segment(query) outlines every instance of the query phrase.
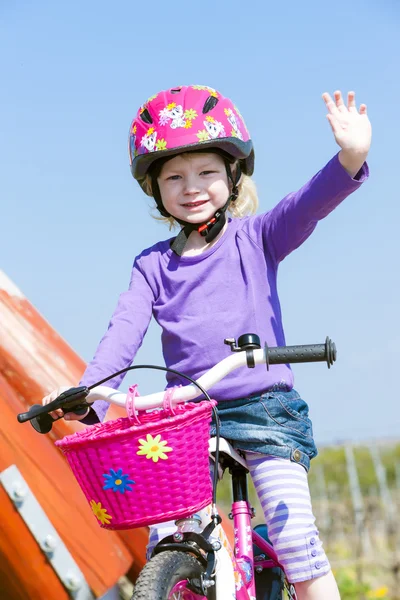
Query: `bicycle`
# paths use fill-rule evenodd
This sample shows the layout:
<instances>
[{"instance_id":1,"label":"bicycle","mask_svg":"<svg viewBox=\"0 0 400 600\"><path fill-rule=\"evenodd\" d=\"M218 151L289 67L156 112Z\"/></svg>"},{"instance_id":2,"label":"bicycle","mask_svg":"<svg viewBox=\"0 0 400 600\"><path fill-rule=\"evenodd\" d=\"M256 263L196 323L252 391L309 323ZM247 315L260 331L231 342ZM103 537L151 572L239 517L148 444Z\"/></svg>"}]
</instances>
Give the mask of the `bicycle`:
<instances>
[{"instance_id":1,"label":"bicycle","mask_svg":"<svg viewBox=\"0 0 400 600\"><path fill-rule=\"evenodd\" d=\"M216 437L209 440L209 452L214 464L211 507L201 509L194 514L187 512L176 521L177 531L161 540L155 547L151 557L139 575L131 600L279 600L285 598L296 600L295 588L287 582L284 571L268 538L266 526L258 525L253 529L250 522L255 513L248 500L247 483L248 470L243 456L232 448L228 441L219 437L217 410L212 406L216 424ZM17 417L20 423L29 421L39 433L49 433L54 420L48 413L59 408L66 412L84 412L93 401L100 399L122 406L130 404L134 414L147 411L151 420L165 404L166 398L164 391L137 398L136 394L119 392L101 384L123 372L139 368L148 368L173 372L190 381L190 385L174 388L174 395L167 396L170 408L179 406L203 394L206 399L196 405L212 402L206 390L210 388L234 369L244 366L251 368L259 364L269 365L308 362L326 362L329 368L336 359L336 345L327 337L324 344L275 347L262 346L256 334L243 334L237 341L231 337L224 341L230 346L233 354L218 363L196 381L177 371L152 365L138 365L129 367L88 388L71 388L46 406L35 405ZM232 478L232 510L229 516L233 521L235 540L233 552L221 533L221 518L216 507L216 493L219 472L228 469ZM125 479L124 484L136 482ZM92 426L101 428L103 424Z\"/></svg>"}]
</instances>

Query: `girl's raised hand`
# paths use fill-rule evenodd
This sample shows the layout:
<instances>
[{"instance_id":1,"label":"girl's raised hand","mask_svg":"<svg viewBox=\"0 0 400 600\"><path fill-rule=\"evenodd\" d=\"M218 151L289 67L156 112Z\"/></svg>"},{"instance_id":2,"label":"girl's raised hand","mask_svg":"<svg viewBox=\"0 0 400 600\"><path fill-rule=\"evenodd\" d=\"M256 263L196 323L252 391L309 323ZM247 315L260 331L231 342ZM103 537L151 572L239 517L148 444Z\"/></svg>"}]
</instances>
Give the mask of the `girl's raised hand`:
<instances>
[{"instance_id":1,"label":"girl's raised hand","mask_svg":"<svg viewBox=\"0 0 400 600\"><path fill-rule=\"evenodd\" d=\"M361 104L359 110L357 110L355 99L355 92L352 91L348 92L347 107L344 102L340 91L335 91L333 100L329 93L325 92L322 96L328 111L327 118L331 126L336 142L342 148L341 157L341 161L343 165L351 174L355 175L353 168L347 169L346 163L352 166L352 163L362 165L366 158L370 148L372 135L371 126L367 113L367 108L365 104Z\"/></svg>"}]
</instances>

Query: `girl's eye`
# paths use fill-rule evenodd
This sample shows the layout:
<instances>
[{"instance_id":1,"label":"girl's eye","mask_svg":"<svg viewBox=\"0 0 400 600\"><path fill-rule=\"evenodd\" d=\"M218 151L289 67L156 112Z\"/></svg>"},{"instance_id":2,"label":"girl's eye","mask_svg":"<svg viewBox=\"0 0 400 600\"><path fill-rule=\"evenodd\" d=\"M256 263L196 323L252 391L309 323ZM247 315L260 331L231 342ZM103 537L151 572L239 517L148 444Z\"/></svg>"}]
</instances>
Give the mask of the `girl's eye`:
<instances>
[{"instance_id":1,"label":"girl's eye","mask_svg":"<svg viewBox=\"0 0 400 600\"><path fill-rule=\"evenodd\" d=\"M202 172L201 173L201 174L205 174L206 175L211 174L216 172L211 170L206 170Z\"/></svg>"},{"instance_id":2,"label":"girl's eye","mask_svg":"<svg viewBox=\"0 0 400 600\"><path fill-rule=\"evenodd\" d=\"M179 179L181 177L178 175L172 175L168 177L167 176L167 180L171 180L174 181Z\"/></svg>"}]
</instances>

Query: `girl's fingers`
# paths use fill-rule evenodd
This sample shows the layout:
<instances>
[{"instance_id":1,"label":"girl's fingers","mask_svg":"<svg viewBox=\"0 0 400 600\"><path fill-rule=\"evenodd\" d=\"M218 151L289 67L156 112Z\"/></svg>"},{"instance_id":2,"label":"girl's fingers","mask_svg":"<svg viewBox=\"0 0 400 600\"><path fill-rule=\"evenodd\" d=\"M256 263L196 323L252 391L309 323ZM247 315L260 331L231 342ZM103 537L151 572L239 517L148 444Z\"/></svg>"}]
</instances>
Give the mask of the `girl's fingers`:
<instances>
[{"instance_id":1,"label":"girl's fingers","mask_svg":"<svg viewBox=\"0 0 400 600\"><path fill-rule=\"evenodd\" d=\"M51 412L49 414L53 419L54 420L58 420L58 419L63 417L63 412L59 410Z\"/></svg>"},{"instance_id":2,"label":"girl's fingers","mask_svg":"<svg viewBox=\"0 0 400 600\"><path fill-rule=\"evenodd\" d=\"M335 103L332 99L329 93L326 92L322 94L322 97L330 114L336 114L339 112L337 107Z\"/></svg>"},{"instance_id":3,"label":"girl's fingers","mask_svg":"<svg viewBox=\"0 0 400 600\"><path fill-rule=\"evenodd\" d=\"M342 95L340 90L334 91L334 101L331 97L330 94L326 92L322 94L322 97L330 114L337 117L340 113L348 112L357 113L357 110L354 91L349 91L347 95L347 108L345 104L344 104ZM366 115L367 113L367 108L365 104L361 104L360 107L359 114Z\"/></svg>"},{"instance_id":4,"label":"girl's fingers","mask_svg":"<svg viewBox=\"0 0 400 600\"><path fill-rule=\"evenodd\" d=\"M42 401L42 405L46 405L53 401L54 400L63 392L69 389L69 387L67 386L62 386L51 393L44 397ZM55 419L61 418L64 414L62 410L63 409L58 409L55 411L51 411L53 412L49 413L52 418Z\"/></svg>"},{"instance_id":5,"label":"girl's fingers","mask_svg":"<svg viewBox=\"0 0 400 600\"><path fill-rule=\"evenodd\" d=\"M44 405L48 404L57 398L60 394L69 389L71 389L67 386L60 386L60 387L55 390L54 390L43 398L42 403Z\"/></svg>"},{"instance_id":6,"label":"girl's fingers","mask_svg":"<svg viewBox=\"0 0 400 600\"><path fill-rule=\"evenodd\" d=\"M348 91L348 107L349 111L353 112L357 112L356 111L355 93L354 91L350 91L349 93Z\"/></svg>"},{"instance_id":7,"label":"girl's fingers","mask_svg":"<svg viewBox=\"0 0 400 600\"><path fill-rule=\"evenodd\" d=\"M48 404L56 398L58 394L54 392L43 398L42 403L42 405L46 405ZM50 415L53 419L57 419L63 416L63 412L60 408L55 411L51 411L53 412L49 413Z\"/></svg>"},{"instance_id":8,"label":"girl's fingers","mask_svg":"<svg viewBox=\"0 0 400 600\"><path fill-rule=\"evenodd\" d=\"M58 409L54 411L53 411L50 413L49 413L52 418L55 419L62 418L64 414L65 413L61 410L63 409Z\"/></svg>"},{"instance_id":9,"label":"girl's fingers","mask_svg":"<svg viewBox=\"0 0 400 600\"><path fill-rule=\"evenodd\" d=\"M338 108L338 110L342 112L346 110L346 108L344 104L342 96L341 91L338 90L334 92L334 96L337 108Z\"/></svg>"}]
</instances>

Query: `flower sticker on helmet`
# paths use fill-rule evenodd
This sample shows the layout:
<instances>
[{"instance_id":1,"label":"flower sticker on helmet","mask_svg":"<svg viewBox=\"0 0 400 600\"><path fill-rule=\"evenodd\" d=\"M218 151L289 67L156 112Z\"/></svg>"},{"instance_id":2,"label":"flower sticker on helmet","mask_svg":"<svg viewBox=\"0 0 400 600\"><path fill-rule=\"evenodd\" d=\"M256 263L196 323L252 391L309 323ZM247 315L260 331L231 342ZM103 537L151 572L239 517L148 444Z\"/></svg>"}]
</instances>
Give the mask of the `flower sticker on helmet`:
<instances>
[{"instance_id":1,"label":"flower sticker on helmet","mask_svg":"<svg viewBox=\"0 0 400 600\"><path fill-rule=\"evenodd\" d=\"M210 139L210 137L207 131L203 129L204 130L199 130L197 134L196 134L200 142L201 141L205 141Z\"/></svg>"},{"instance_id":2,"label":"flower sticker on helmet","mask_svg":"<svg viewBox=\"0 0 400 600\"><path fill-rule=\"evenodd\" d=\"M247 134L248 135L249 135L249 131L248 130L244 119L241 113L237 107L237 106L234 105L234 109L236 112L242 123Z\"/></svg>"},{"instance_id":3,"label":"flower sticker on helmet","mask_svg":"<svg viewBox=\"0 0 400 600\"><path fill-rule=\"evenodd\" d=\"M161 139L156 142L156 150L158 151L167 149L167 143L165 139Z\"/></svg>"},{"instance_id":4,"label":"flower sticker on helmet","mask_svg":"<svg viewBox=\"0 0 400 600\"><path fill-rule=\"evenodd\" d=\"M152 126L142 138L141 142L141 146L142 146L148 150L149 152L154 151L156 142L157 134L157 133Z\"/></svg>"},{"instance_id":5,"label":"flower sticker on helmet","mask_svg":"<svg viewBox=\"0 0 400 600\"><path fill-rule=\"evenodd\" d=\"M194 85L193 84L192 89L197 90L206 91L211 95L217 98L218 98L218 92L214 89L210 87L206 86L198 85Z\"/></svg>"},{"instance_id":6,"label":"flower sticker on helmet","mask_svg":"<svg viewBox=\"0 0 400 600\"><path fill-rule=\"evenodd\" d=\"M172 102L159 112L159 125L162 126L167 125L169 122L171 128L174 129L181 127L186 128L190 128L192 125L191 121L198 116L196 111L193 109L186 109L184 112L182 105L178 105L174 102ZM190 121L190 124L187 123Z\"/></svg>"},{"instance_id":7,"label":"flower sticker on helmet","mask_svg":"<svg viewBox=\"0 0 400 600\"><path fill-rule=\"evenodd\" d=\"M187 109L186 111L185 109L184 115L185 119L192 121L197 118L198 114L197 114L196 110L192 109Z\"/></svg>"},{"instance_id":8,"label":"flower sticker on helmet","mask_svg":"<svg viewBox=\"0 0 400 600\"><path fill-rule=\"evenodd\" d=\"M204 129L202 132L198 132L198 138L202 141L208 139L215 139L219 137L225 137L225 130L223 124L212 117L208 116L203 122L206 129L207 137L203 136ZM201 133L201 138L199 135Z\"/></svg>"},{"instance_id":9,"label":"flower sticker on helmet","mask_svg":"<svg viewBox=\"0 0 400 600\"><path fill-rule=\"evenodd\" d=\"M146 105L156 99L158 95L158 93L157 93L152 96L151 96L146 100L145 105Z\"/></svg>"},{"instance_id":10,"label":"flower sticker on helmet","mask_svg":"<svg viewBox=\"0 0 400 600\"><path fill-rule=\"evenodd\" d=\"M224 109L224 111L230 124L231 124L233 128L231 132L232 137L236 137L240 139L241 140L243 140L243 136L240 130L237 122L236 117L232 109L228 108L229 109Z\"/></svg>"}]
</instances>

